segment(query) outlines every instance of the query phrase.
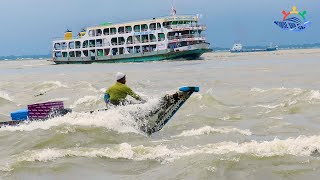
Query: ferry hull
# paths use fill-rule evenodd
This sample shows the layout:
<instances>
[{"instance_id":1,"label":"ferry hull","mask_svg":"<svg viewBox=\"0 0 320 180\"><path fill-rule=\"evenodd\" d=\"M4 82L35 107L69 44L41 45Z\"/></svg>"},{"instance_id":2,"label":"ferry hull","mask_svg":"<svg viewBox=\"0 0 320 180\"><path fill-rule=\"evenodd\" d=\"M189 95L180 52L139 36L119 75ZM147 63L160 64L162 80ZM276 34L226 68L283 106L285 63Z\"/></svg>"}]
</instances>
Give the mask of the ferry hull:
<instances>
[{"instance_id":1,"label":"ferry hull","mask_svg":"<svg viewBox=\"0 0 320 180\"><path fill-rule=\"evenodd\" d=\"M212 50L208 48L207 44L206 47L199 49L195 49L179 51L174 51L170 52L169 50L155 52L143 53L136 54L130 55L106 56L104 57L95 56L95 57L84 58L78 57L80 58L58 58L53 61L57 64L81 64L102 63L116 63L137 62L147 62L151 61L172 60L182 59L189 60L196 60L200 58L202 54L206 53L207 52L211 52Z\"/></svg>"}]
</instances>

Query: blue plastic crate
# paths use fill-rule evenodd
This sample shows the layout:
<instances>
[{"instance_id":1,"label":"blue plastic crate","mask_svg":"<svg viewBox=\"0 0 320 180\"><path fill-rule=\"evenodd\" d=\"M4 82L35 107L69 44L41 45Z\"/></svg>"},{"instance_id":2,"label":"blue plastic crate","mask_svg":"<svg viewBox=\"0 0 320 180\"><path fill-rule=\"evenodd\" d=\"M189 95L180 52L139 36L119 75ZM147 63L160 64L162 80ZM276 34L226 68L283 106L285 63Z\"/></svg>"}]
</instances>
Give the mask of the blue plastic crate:
<instances>
[{"instance_id":1,"label":"blue plastic crate","mask_svg":"<svg viewBox=\"0 0 320 180\"><path fill-rule=\"evenodd\" d=\"M20 109L22 110L18 110L14 112L11 112L11 117L13 121L20 121L27 120L28 118L28 109Z\"/></svg>"}]
</instances>

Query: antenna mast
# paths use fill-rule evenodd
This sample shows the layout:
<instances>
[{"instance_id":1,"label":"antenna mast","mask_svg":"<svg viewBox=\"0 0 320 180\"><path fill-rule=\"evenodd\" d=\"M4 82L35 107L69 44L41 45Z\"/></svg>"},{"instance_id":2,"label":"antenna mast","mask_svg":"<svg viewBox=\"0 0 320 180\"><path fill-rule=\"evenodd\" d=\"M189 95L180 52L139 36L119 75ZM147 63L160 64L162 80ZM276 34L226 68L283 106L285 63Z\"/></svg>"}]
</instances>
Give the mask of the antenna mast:
<instances>
[{"instance_id":1,"label":"antenna mast","mask_svg":"<svg viewBox=\"0 0 320 180\"><path fill-rule=\"evenodd\" d=\"M177 12L175 7L174 0L172 0L172 5L171 14L172 16L176 16Z\"/></svg>"}]
</instances>

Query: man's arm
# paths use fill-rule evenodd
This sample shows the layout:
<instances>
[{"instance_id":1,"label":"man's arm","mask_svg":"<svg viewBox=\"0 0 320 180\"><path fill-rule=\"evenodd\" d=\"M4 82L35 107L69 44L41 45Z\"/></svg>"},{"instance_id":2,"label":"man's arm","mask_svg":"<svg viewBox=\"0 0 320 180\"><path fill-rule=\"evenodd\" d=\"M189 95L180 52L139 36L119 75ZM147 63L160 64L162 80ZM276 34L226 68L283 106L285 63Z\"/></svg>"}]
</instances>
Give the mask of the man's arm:
<instances>
[{"instance_id":1,"label":"man's arm","mask_svg":"<svg viewBox=\"0 0 320 180\"><path fill-rule=\"evenodd\" d=\"M127 94L134 98L135 99L141 101L142 99L140 96L135 93L128 87Z\"/></svg>"}]
</instances>

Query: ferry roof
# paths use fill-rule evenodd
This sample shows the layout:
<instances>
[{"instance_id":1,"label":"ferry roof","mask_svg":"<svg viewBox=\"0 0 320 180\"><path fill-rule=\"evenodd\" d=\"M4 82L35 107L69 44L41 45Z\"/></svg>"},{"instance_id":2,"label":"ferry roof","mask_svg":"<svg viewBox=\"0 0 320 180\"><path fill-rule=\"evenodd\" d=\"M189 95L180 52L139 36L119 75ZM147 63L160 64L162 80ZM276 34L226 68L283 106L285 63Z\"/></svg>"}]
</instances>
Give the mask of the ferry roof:
<instances>
[{"instance_id":1,"label":"ferry roof","mask_svg":"<svg viewBox=\"0 0 320 180\"><path fill-rule=\"evenodd\" d=\"M178 16L173 16L163 17L151 19L143 20L139 21L135 21L123 23L114 24L102 25L92 26L87 28L87 30L90 30L103 27L103 28L108 27L116 27L125 26L134 25L143 24L161 22L172 21L176 20L181 21L181 20L188 21L198 21L199 19L197 16L193 15L180 15Z\"/></svg>"}]
</instances>

